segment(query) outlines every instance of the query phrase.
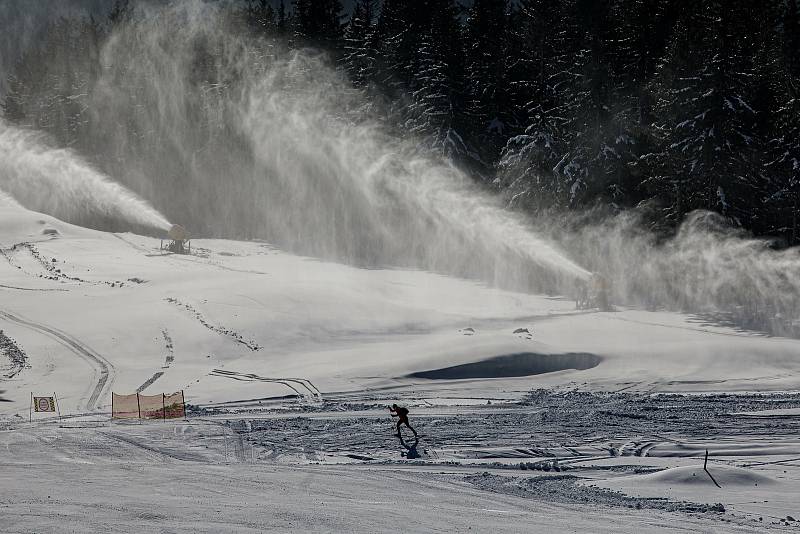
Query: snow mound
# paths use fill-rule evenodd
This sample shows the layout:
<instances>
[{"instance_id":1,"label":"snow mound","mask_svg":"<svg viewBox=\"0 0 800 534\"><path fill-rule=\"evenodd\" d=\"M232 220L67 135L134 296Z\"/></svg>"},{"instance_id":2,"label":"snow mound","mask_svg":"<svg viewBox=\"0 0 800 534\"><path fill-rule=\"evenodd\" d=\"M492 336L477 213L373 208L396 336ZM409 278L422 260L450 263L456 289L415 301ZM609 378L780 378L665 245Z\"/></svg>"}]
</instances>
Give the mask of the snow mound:
<instances>
[{"instance_id":1,"label":"snow mound","mask_svg":"<svg viewBox=\"0 0 800 534\"><path fill-rule=\"evenodd\" d=\"M660 484L671 486L697 485L704 486L715 486L709 476L704 470L702 465L696 466L686 466L670 468L654 473L632 477L631 486L638 482L643 485ZM708 468L713 477L723 488L730 487L745 487L769 485L778 483L775 479L756 473L751 470L737 467L713 465Z\"/></svg>"},{"instance_id":2,"label":"snow mound","mask_svg":"<svg viewBox=\"0 0 800 534\"><path fill-rule=\"evenodd\" d=\"M0 243L9 244L31 241L40 241L42 236L54 238L63 236L68 237L98 239L107 239L108 234L66 223L51 216L26 209L19 204L11 197L5 194L0 189ZM103 241L97 241L99 245Z\"/></svg>"}]
</instances>

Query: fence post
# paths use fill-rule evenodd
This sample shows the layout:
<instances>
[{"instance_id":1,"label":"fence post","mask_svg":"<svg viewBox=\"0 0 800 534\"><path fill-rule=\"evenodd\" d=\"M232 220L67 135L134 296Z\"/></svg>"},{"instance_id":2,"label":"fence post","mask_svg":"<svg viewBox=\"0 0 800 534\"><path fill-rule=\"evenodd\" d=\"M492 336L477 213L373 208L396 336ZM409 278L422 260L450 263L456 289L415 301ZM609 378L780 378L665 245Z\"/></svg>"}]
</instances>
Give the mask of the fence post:
<instances>
[{"instance_id":1,"label":"fence post","mask_svg":"<svg viewBox=\"0 0 800 534\"><path fill-rule=\"evenodd\" d=\"M138 418L141 419L141 410L140 406L139 393L137 392L136 394L137 398L137 402Z\"/></svg>"},{"instance_id":2,"label":"fence post","mask_svg":"<svg viewBox=\"0 0 800 534\"><path fill-rule=\"evenodd\" d=\"M165 395L162 391L162 420L166 420L165 398Z\"/></svg>"},{"instance_id":3,"label":"fence post","mask_svg":"<svg viewBox=\"0 0 800 534\"><path fill-rule=\"evenodd\" d=\"M708 475L714 484L719 488L721 488L721 487L714 478L713 476L707 468L707 462L709 454L708 449L706 449L705 454L704 466L703 468L704 470Z\"/></svg>"},{"instance_id":4,"label":"fence post","mask_svg":"<svg viewBox=\"0 0 800 534\"><path fill-rule=\"evenodd\" d=\"M60 407L58 401L56 392L54 392L54 399L57 410L59 421L63 420L60 412Z\"/></svg>"},{"instance_id":5,"label":"fence post","mask_svg":"<svg viewBox=\"0 0 800 534\"><path fill-rule=\"evenodd\" d=\"M183 411L183 415L185 419L187 418L185 406L185 401L184 392L185 391L181 390L182 401Z\"/></svg>"}]
</instances>

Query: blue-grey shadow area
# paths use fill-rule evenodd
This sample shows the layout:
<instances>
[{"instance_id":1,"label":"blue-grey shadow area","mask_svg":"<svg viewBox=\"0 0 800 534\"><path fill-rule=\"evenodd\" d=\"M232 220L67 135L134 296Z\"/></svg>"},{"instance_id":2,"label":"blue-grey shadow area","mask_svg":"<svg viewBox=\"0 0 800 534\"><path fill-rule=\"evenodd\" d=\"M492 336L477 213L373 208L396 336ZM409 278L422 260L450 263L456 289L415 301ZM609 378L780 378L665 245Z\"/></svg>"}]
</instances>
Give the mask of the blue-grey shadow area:
<instances>
[{"instance_id":1,"label":"blue-grey shadow area","mask_svg":"<svg viewBox=\"0 0 800 534\"><path fill-rule=\"evenodd\" d=\"M413 441L407 441L403 438L402 434L398 434L398 437L402 446L407 450L400 454L407 459L417 459L421 457L417 449L419 442L419 438L415 433Z\"/></svg>"},{"instance_id":2,"label":"blue-grey shadow area","mask_svg":"<svg viewBox=\"0 0 800 534\"><path fill-rule=\"evenodd\" d=\"M431 370L412 373L406 377L414 378L451 380L456 379L494 378L529 376L565 370L583 370L595 367L603 360L600 356L588 353L543 354L527 352L496 356L477 362Z\"/></svg>"}]
</instances>

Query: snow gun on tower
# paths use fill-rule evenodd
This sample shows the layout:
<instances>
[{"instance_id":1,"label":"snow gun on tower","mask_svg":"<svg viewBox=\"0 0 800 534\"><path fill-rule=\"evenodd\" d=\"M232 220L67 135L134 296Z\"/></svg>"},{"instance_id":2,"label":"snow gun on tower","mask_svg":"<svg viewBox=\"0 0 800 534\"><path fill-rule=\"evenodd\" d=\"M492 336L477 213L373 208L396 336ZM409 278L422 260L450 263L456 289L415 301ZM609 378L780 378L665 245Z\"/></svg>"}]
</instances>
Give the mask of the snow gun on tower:
<instances>
[{"instance_id":1,"label":"snow gun on tower","mask_svg":"<svg viewBox=\"0 0 800 534\"><path fill-rule=\"evenodd\" d=\"M176 225L171 226L166 238L167 242L166 247L164 243L165 239L161 239L161 249L178 254L191 254L191 239L186 229L180 225Z\"/></svg>"}]
</instances>

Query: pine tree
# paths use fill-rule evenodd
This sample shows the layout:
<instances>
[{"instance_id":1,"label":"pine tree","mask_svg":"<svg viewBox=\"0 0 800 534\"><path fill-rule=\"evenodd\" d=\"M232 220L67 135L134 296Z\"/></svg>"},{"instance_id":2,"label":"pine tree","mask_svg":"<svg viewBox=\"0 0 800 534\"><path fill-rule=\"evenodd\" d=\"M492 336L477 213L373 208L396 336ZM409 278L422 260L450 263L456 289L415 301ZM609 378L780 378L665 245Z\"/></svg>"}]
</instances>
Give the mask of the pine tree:
<instances>
[{"instance_id":1,"label":"pine tree","mask_svg":"<svg viewBox=\"0 0 800 534\"><path fill-rule=\"evenodd\" d=\"M575 68L575 57L582 57L580 31L569 3L555 0L521 0L518 15L519 20L517 42L520 46L513 58L514 63L512 87L521 98L525 98L524 108L528 124L523 134L512 137L505 147L500 165L502 176L499 185L504 189L514 205L537 211L568 206L573 189L585 176L585 170L573 164L571 122L575 114L571 95L579 76Z\"/></svg>"},{"instance_id":2,"label":"pine tree","mask_svg":"<svg viewBox=\"0 0 800 534\"><path fill-rule=\"evenodd\" d=\"M351 18L345 31L342 64L349 74L353 84L357 87L365 87L375 82L377 77L376 68L378 52L377 48L375 22L377 11L377 0L357 0Z\"/></svg>"},{"instance_id":3,"label":"pine tree","mask_svg":"<svg viewBox=\"0 0 800 534\"><path fill-rule=\"evenodd\" d=\"M277 36L281 37L285 37L288 35L290 23L290 17L288 16L286 11L285 0L280 0L276 13L276 32Z\"/></svg>"},{"instance_id":4,"label":"pine tree","mask_svg":"<svg viewBox=\"0 0 800 534\"><path fill-rule=\"evenodd\" d=\"M245 10L245 17L248 23L260 33L270 36L274 35L277 26L276 13L269 0L249 0Z\"/></svg>"},{"instance_id":5,"label":"pine tree","mask_svg":"<svg viewBox=\"0 0 800 534\"><path fill-rule=\"evenodd\" d=\"M469 147L465 140L466 127L464 109L464 73L462 37L457 6L453 0L426 0L425 10L429 18L428 24L423 27L409 66L415 75L408 82L411 101L404 113L406 128L423 140L423 147L443 154L452 160L466 165L477 156Z\"/></svg>"},{"instance_id":6,"label":"pine tree","mask_svg":"<svg viewBox=\"0 0 800 534\"><path fill-rule=\"evenodd\" d=\"M488 167L498 160L501 151L511 136L518 131L520 119L511 84L512 64L515 59L514 40L512 35L511 14L508 0L476 0L468 12L465 27L466 84L467 111L470 123L470 138L477 147L482 160Z\"/></svg>"},{"instance_id":7,"label":"pine tree","mask_svg":"<svg viewBox=\"0 0 800 534\"><path fill-rule=\"evenodd\" d=\"M86 143L91 129L88 111L90 95L98 75L101 38L101 28L93 18L66 18L62 17L49 24L41 42L31 48L21 57L8 77L8 89L3 104L4 118L22 125L47 132L59 146L80 146Z\"/></svg>"},{"instance_id":8,"label":"pine tree","mask_svg":"<svg viewBox=\"0 0 800 534\"><path fill-rule=\"evenodd\" d=\"M329 51L335 52L341 44L341 40L343 36L343 6L339 0L294 0L294 15L295 37L302 43L322 48Z\"/></svg>"},{"instance_id":9,"label":"pine tree","mask_svg":"<svg viewBox=\"0 0 800 534\"><path fill-rule=\"evenodd\" d=\"M752 61L753 21L758 19L760 2L743 0L734 6L721 1L689 3L677 27L665 61L659 68L659 80L655 89L658 98L657 111L659 118L655 133L659 143L659 151L645 157L650 178L645 181L648 188L664 202L664 218L674 224L679 223L691 210L702 209L716 211L742 224L750 223L757 214L752 204L761 180L757 160L762 146L756 132L756 113L749 102L752 95L751 79L754 73Z\"/></svg>"},{"instance_id":10,"label":"pine tree","mask_svg":"<svg viewBox=\"0 0 800 534\"><path fill-rule=\"evenodd\" d=\"M377 71L377 81L380 91L391 100L400 100L404 98L414 78L416 66L417 42L427 27L426 17L420 15L420 6L413 0L384 0L376 27L376 40L378 44L379 60Z\"/></svg>"},{"instance_id":11,"label":"pine tree","mask_svg":"<svg viewBox=\"0 0 800 534\"><path fill-rule=\"evenodd\" d=\"M656 142L652 135L651 126L655 118L651 83L660 59L664 56L669 38L676 22L678 13L677 3L671 0L615 0L611 8L611 18L617 22L612 29L612 46L609 57L615 96L613 110L614 119L626 143L621 146L623 158L622 165L617 170L619 178L619 193L616 199L627 206L633 206L649 198L641 186L643 166L638 163L642 155L652 153L656 146Z\"/></svg>"},{"instance_id":12,"label":"pine tree","mask_svg":"<svg viewBox=\"0 0 800 534\"><path fill-rule=\"evenodd\" d=\"M569 123L572 132L570 164L580 170L583 176L572 183L569 202L572 207L586 204L598 198L614 201L623 195L621 174L628 159L631 139L616 117L613 107L617 96L610 60L611 53L610 44L612 38L610 4L609 0L577 0L575 7L585 45L579 53L574 66L576 76L575 82L566 92L567 99L566 103L571 112Z\"/></svg>"},{"instance_id":13,"label":"pine tree","mask_svg":"<svg viewBox=\"0 0 800 534\"><path fill-rule=\"evenodd\" d=\"M767 55L773 66L766 76L771 81L775 99L769 123L768 142L768 151L765 163L765 170L770 182L770 187L765 197L765 204L771 222L765 230L785 236L789 245L800 244L800 55L800 14L797 0L787 0L783 8L779 32L775 37L774 45Z\"/></svg>"}]
</instances>

